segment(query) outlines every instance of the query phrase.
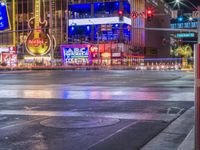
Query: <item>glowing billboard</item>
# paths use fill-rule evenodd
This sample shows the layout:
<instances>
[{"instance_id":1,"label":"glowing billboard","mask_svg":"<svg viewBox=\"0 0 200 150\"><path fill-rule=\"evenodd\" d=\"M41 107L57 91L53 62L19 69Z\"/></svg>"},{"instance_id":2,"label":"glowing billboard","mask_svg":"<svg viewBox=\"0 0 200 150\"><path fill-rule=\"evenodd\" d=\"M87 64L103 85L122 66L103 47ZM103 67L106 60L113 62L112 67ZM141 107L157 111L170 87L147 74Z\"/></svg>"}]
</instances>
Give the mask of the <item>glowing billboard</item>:
<instances>
[{"instance_id":1,"label":"glowing billboard","mask_svg":"<svg viewBox=\"0 0 200 150\"><path fill-rule=\"evenodd\" d=\"M5 2L0 2L0 31L2 31L10 29L10 24L9 17L6 4Z\"/></svg>"}]
</instances>

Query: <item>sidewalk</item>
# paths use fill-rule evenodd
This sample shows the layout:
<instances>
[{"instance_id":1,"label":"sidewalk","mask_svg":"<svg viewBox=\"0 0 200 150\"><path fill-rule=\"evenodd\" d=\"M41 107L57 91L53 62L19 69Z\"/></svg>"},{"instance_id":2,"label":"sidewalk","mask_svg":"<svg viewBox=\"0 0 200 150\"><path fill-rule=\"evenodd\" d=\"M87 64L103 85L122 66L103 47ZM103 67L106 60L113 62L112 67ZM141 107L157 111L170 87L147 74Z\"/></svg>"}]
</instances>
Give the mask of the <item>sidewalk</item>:
<instances>
[{"instance_id":1,"label":"sidewalk","mask_svg":"<svg viewBox=\"0 0 200 150\"><path fill-rule=\"evenodd\" d=\"M195 149L194 146L194 135L195 137L194 132L194 128L193 128L190 133L189 133L185 139L179 147L178 150L194 150Z\"/></svg>"},{"instance_id":2,"label":"sidewalk","mask_svg":"<svg viewBox=\"0 0 200 150\"><path fill-rule=\"evenodd\" d=\"M194 125L194 107L192 107L183 114L173 122L165 129L155 137L140 150L193 150L194 140L193 131L190 131L193 129Z\"/></svg>"}]
</instances>

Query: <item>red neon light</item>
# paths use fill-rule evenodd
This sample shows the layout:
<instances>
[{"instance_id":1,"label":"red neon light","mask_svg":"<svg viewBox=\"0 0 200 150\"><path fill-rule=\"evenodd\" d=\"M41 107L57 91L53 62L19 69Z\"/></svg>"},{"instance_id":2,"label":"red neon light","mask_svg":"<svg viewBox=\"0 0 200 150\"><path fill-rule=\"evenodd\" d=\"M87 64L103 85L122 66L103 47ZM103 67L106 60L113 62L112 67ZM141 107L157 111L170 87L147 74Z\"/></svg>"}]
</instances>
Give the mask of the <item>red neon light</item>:
<instances>
[{"instance_id":1,"label":"red neon light","mask_svg":"<svg viewBox=\"0 0 200 150\"><path fill-rule=\"evenodd\" d=\"M44 44L44 40L42 39L36 38L38 39L28 40L28 46L30 43L31 46L36 47L40 46L40 45Z\"/></svg>"}]
</instances>

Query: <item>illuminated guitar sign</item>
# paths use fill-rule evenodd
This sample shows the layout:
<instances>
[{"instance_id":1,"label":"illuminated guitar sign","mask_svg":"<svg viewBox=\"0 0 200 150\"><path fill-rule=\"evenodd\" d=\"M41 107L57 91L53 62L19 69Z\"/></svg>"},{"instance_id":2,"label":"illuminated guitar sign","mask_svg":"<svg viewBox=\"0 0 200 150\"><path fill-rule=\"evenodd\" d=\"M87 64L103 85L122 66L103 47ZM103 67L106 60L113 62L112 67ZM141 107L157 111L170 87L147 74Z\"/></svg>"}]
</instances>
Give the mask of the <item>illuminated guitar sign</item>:
<instances>
[{"instance_id":1,"label":"illuminated guitar sign","mask_svg":"<svg viewBox=\"0 0 200 150\"><path fill-rule=\"evenodd\" d=\"M41 5L40 0L35 0L35 12L34 10L35 17L30 19L29 22L29 28L32 29L27 38L25 45L28 52L30 54L34 56L42 56L48 53L49 52L52 45L51 39L48 33L45 32L45 28L47 27L47 22L45 19L42 23L40 16Z\"/></svg>"},{"instance_id":2,"label":"illuminated guitar sign","mask_svg":"<svg viewBox=\"0 0 200 150\"><path fill-rule=\"evenodd\" d=\"M0 4L0 31L4 31L10 29L10 24L9 17L6 4L4 1L1 1Z\"/></svg>"}]
</instances>

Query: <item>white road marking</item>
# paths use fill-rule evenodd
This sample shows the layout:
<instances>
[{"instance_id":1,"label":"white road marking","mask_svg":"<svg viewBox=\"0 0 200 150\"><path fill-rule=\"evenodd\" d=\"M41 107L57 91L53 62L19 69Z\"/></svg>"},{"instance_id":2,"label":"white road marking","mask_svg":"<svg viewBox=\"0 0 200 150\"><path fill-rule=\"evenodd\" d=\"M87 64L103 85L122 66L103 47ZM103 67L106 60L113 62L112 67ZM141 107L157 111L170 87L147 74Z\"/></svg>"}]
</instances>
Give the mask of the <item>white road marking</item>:
<instances>
[{"instance_id":1,"label":"white road marking","mask_svg":"<svg viewBox=\"0 0 200 150\"><path fill-rule=\"evenodd\" d=\"M37 111L29 110L31 111L25 110L0 110L0 115L13 115L32 116L37 116L56 117L96 117L109 118L133 120L157 120L166 121L170 121L179 115L180 114L169 114L161 113L163 114L151 113L130 113L108 112L94 112L86 111L82 112L66 111Z\"/></svg>"},{"instance_id":2,"label":"white road marking","mask_svg":"<svg viewBox=\"0 0 200 150\"><path fill-rule=\"evenodd\" d=\"M44 118L40 118L34 119L30 121L25 121L20 123L16 123L6 126L0 128L0 130L11 128L18 126L22 126L25 125L38 121L46 119L46 117L42 117Z\"/></svg>"},{"instance_id":3,"label":"white road marking","mask_svg":"<svg viewBox=\"0 0 200 150\"><path fill-rule=\"evenodd\" d=\"M91 145L85 149L83 150L87 150L95 146L96 145L97 145L105 141L119 133L128 128L138 123L137 121L135 122L134 122L120 129L106 137Z\"/></svg>"}]
</instances>

